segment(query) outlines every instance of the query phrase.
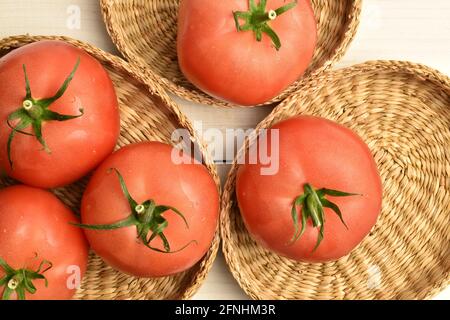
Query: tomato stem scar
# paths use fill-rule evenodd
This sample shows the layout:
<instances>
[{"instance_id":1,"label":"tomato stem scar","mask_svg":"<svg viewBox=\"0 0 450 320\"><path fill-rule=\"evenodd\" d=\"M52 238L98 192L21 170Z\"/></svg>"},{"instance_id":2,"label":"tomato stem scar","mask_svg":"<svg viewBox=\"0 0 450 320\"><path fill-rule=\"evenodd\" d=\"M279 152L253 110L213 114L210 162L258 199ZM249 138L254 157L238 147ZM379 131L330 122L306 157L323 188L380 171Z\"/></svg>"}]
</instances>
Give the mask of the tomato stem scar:
<instances>
[{"instance_id":1,"label":"tomato stem scar","mask_svg":"<svg viewBox=\"0 0 450 320\"><path fill-rule=\"evenodd\" d=\"M8 288L12 290L14 290L18 287L19 283L19 281L15 278L13 278L9 280L8 284Z\"/></svg>"},{"instance_id":2,"label":"tomato stem scar","mask_svg":"<svg viewBox=\"0 0 450 320\"><path fill-rule=\"evenodd\" d=\"M272 10L270 10L268 14L269 19L271 20L275 20L277 18L277 14L276 11Z\"/></svg>"},{"instance_id":3,"label":"tomato stem scar","mask_svg":"<svg viewBox=\"0 0 450 320\"><path fill-rule=\"evenodd\" d=\"M33 102L30 100L27 99L23 101L23 108L28 111L29 110L33 107Z\"/></svg>"},{"instance_id":4,"label":"tomato stem scar","mask_svg":"<svg viewBox=\"0 0 450 320\"><path fill-rule=\"evenodd\" d=\"M138 214L142 214L144 212L145 208L145 206L141 204L137 206L136 205L135 210Z\"/></svg>"}]
</instances>

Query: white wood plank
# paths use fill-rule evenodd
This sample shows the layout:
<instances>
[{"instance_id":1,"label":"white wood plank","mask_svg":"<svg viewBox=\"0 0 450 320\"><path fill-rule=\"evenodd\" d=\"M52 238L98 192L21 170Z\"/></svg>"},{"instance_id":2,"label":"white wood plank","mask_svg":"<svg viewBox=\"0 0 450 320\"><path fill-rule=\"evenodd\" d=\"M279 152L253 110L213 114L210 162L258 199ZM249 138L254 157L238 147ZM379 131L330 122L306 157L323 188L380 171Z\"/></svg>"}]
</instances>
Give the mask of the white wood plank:
<instances>
[{"instance_id":1,"label":"white wood plank","mask_svg":"<svg viewBox=\"0 0 450 320\"><path fill-rule=\"evenodd\" d=\"M0 3L0 37L25 34L36 35L64 35L79 39L93 44L109 52L118 53L108 35L101 16L100 11L99 1L94 0L3 0ZM80 16L80 25L74 22Z\"/></svg>"}]
</instances>

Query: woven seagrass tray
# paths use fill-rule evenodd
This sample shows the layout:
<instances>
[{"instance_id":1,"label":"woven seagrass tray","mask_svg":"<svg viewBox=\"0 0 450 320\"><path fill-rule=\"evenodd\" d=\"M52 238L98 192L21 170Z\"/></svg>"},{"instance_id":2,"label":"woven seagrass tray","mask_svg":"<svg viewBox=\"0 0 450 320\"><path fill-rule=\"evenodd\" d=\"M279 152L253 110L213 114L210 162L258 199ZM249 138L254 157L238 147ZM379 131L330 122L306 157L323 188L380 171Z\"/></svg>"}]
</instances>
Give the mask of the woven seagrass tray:
<instances>
[{"instance_id":1,"label":"woven seagrass tray","mask_svg":"<svg viewBox=\"0 0 450 320\"><path fill-rule=\"evenodd\" d=\"M171 137L173 130L180 128L188 129L195 144L198 140L190 123L179 111L177 107L164 92L160 85L147 77L145 86L141 72L121 59L87 44L66 37L16 36L0 40L0 57L16 48L40 40L63 40L85 50L102 63L109 73L115 85L120 107L121 123L121 133L117 148L135 142L150 140L173 144ZM101 258L91 252L87 272L83 280L81 287L76 294L75 299L188 299L194 294L204 280L214 261L220 242L218 231L210 249L202 260L188 271L173 276L154 279L135 278L124 274L111 268L104 263ZM77 212L83 191L88 179L86 178L74 184L54 191L67 205ZM204 150L204 146L200 142L199 147L202 152L204 164L216 182L218 188L220 188L219 180L215 167ZM6 179L0 182L0 186L15 183Z\"/></svg>"},{"instance_id":2,"label":"woven seagrass tray","mask_svg":"<svg viewBox=\"0 0 450 320\"><path fill-rule=\"evenodd\" d=\"M135 63L147 71L155 73L165 89L187 100L209 105L229 107L233 105L211 97L197 89L185 79L180 70L178 65L176 45L177 29L177 21L179 0L101 0L101 5L104 18L109 34L119 50L130 62ZM318 43L313 61L305 75L318 70L325 70L334 64L342 57L356 33L361 9L361 0L311 0L318 25ZM300 82L298 80L279 96L266 104L270 104L280 102L297 90Z\"/></svg>"},{"instance_id":3,"label":"woven seagrass tray","mask_svg":"<svg viewBox=\"0 0 450 320\"><path fill-rule=\"evenodd\" d=\"M369 236L347 256L331 263L300 263L281 257L266 250L253 241L244 226L235 198L236 164L232 168L222 196L221 232L225 257L231 271L245 292L254 299L428 299L450 285L450 79L436 71L424 66L405 62L387 61L374 61L337 71L329 72L304 80L301 90L278 106L257 128L267 128L284 119L301 114L321 116L338 122L356 131L368 144L378 165L384 186L383 207L379 220ZM247 140L242 152L248 148L254 138Z\"/></svg>"}]
</instances>

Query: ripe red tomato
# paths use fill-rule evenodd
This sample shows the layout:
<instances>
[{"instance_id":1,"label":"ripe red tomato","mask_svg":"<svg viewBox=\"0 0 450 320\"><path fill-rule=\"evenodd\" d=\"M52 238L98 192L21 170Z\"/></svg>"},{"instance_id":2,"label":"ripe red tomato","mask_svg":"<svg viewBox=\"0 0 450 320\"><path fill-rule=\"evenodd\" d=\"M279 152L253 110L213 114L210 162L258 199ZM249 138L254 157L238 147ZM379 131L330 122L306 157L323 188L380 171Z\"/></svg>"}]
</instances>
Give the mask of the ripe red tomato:
<instances>
[{"instance_id":1,"label":"ripe red tomato","mask_svg":"<svg viewBox=\"0 0 450 320\"><path fill-rule=\"evenodd\" d=\"M187 79L200 89L211 95L239 105L250 106L265 103L278 95L301 76L309 65L312 59L317 40L316 22L309 0L288 1L284 0L262 0L258 2L251 0L219 1L203 0L182 0L180 4L178 26L178 58L180 67Z\"/></svg>"},{"instance_id":2,"label":"ripe red tomato","mask_svg":"<svg viewBox=\"0 0 450 320\"><path fill-rule=\"evenodd\" d=\"M83 50L61 41L41 41L19 48L0 58L0 146L0 169L12 177L26 184L38 187L51 188L63 186L81 178L94 168L113 151L119 134L119 116L117 99L113 85L108 74L99 62ZM25 74L30 82L27 87ZM71 81L69 75L74 77Z\"/></svg>"},{"instance_id":3,"label":"ripe red tomato","mask_svg":"<svg viewBox=\"0 0 450 320\"><path fill-rule=\"evenodd\" d=\"M82 231L69 224L78 221L73 213L55 196L49 192L25 186L14 186L0 190L0 299L9 299L24 298L28 300L49 300L70 299L75 292L77 284L86 270L88 255L88 246ZM27 276L25 281L23 275Z\"/></svg>"},{"instance_id":4,"label":"ripe red tomato","mask_svg":"<svg viewBox=\"0 0 450 320\"><path fill-rule=\"evenodd\" d=\"M86 235L94 251L113 267L129 274L141 277L159 277L173 274L186 270L191 267L203 257L209 248L217 226L219 206L219 196L215 183L204 166L200 164L174 164L171 157L173 147L155 142L147 142L127 146L114 153L97 169L88 185L82 200L81 213L83 225L114 225L111 230L85 230ZM183 159L192 163L192 159L184 154Z\"/></svg>"},{"instance_id":5,"label":"ripe red tomato","mask_svg":"<svg viewBox=\"0 0 450 320\"><path fill-rule=\"evenodd\" d=\"M353 132L347 128L330 121L315 117L301 116L277 123L272 129L279 129L279 151L271 142L273 131L268 131L268 148L273 157L279 154L279 170L273 175L261 175L261 168L266 167L260 163L240 165L237 176L237 197L242 216L248 231L259 243L280 254L299 261L320 262L335 260L348 254L370 231L376 221L381 209L382 189L381 181L376 164L367 145ZM302 225L306 226L302 234ZM342 222L338 214L342 215Z\"/></svg>"}]
</instances>

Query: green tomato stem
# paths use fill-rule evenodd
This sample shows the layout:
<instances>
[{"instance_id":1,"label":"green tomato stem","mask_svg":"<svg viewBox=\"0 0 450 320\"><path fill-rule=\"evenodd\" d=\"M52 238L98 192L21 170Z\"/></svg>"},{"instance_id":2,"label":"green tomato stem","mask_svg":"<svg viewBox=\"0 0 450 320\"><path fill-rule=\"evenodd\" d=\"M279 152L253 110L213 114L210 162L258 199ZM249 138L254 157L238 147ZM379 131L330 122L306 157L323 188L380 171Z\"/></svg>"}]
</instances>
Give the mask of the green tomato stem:
<instances>
[{"instance_id":1,"label":"green tomato stem","mask_svg":"<svg viewBox=\"0 0 450 320\"><path fill-rule=\"evenodd\" d=\"M293 202L291 213L295 229L294 234L289 244L290 245L294 244L303 234L305 230L307 220L311 219L314 228L319 228L319 234L316 245L313 251L317 249L323 239L325 221L324 208L329 208L337 214L344 226L348 229L341 212L338 206L327 199L326 196L343 197L359 195L354 193L349 193L336 190L327 189L325 188L317 190L308 183L303 185L304 193L296 198ZM298 215L301 214L301 228L300 230ZM299 207L301 209L301 213L297 212Z\"/></svg>"},{"instance_id":2,"label":"green tomato stem","mask_svg":"<svg viewBox=\"0 0 450 320\"><path fill-rule=\"evenodd\" d=\"M26 111L30 118L34 119L35 121L39 121L39 120L42 116L44 110L42 107L37 104L33 103L33 101L29 100L24 100L23 105L24 110Z\"/></svg>"},{"instance_id":3,"label":"green tomato stem","mask_svg":"<svg viewBox=\"0 0 450 320\"><path fill-rule=\"evenodd\" d=\"M112 224L100 225L72 224L81 228L93 230L113 230L132 226L136 227L138 237L145 246L152 250L163 253L175 253L182 250L192 243L196 243L195 239L176 251L171 250L170 244L164 233L165 230L168 226L168 220L162 215L166 212L170 210L182 218L186 225L186 228L189 228L187 221L183 214L174 207L163 205L156 205L155 201L151 200L148 200L138 205L131 195L121 174L117 169L111 168L107 172L115 171L118 177L122 192L128 203L131 212L127 218ZM158 236L163 242L164 246L164 250L159 249L152 246L149 244Z\"/></svg>"},{"instance_id":4,"label":"green tomato stem","mask_svg":"<svg viewBox=\"0 0 450 320\"><path fill-rule=\"evenodd\" d=\"M270 37L275 48L278 51L281 47L281 41L275 31L270 27L269 22L275 20L279 16L293 8L297 5L297 1L292 2L277 9L266 12L266 8L267 0L261 0L257 6L254 0L249 0L249 11L237 11L233 12L236 28L238 32L245 31L253 31L257 41L261 41L263 33ZM239 20L244 20L245 22L242 26Z\"/></svg>"},{"instance_id":5,"label":"green tomato stem","mask_svg":"<svg viewBox=\"0 0 450 320\"><path fill-rule=\"evenodd\" d=\"M52 263L46 260L42 260L37 270L35 271L27 269L19 269L15 270L4 260L0 256L0 267L4 272L3 278L0 278L0 287L4 286L3 294L2 294L0 299L4 300L8 300L11 298L11 294L15 292L19 300L25 300L25 293L34 294L36 293L36 288L33 283L33 281L38 280L43 280L46 287L48 286L48 282L44 274L47 271L52 268Z\"/></svg>"},{"instance_id":6,"label":"green tomato stem","mask_svg":"<svg viewBox=\"0 0 450 320\"><path fill-rule=\"evenodd\" d=\"M11 151L13 139L17 134L22 134L36 137L38 142L42 145L45 152L50 153L50 150L46 143L42 133L42 123L49 121L65 121L74 119L82 116L84 112L82 108L79 115L65 115L49 110L49 107L56 101L64 95L77 70L80 63L80 59L77 59L75 66L70 74L53 97L41 99L33 99L30 83L27 72L27 68L23 64L23 70L25 79L26 93L21 107L10 114L6 121L11 130L6 146L7 150L8 159L11 169L13 169L13 162L11 156ZM24 130L31 128L31 133Z\"/></svg>"}]
</instances>

